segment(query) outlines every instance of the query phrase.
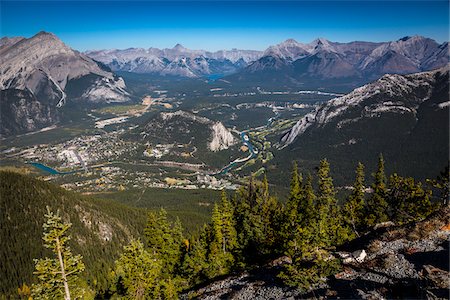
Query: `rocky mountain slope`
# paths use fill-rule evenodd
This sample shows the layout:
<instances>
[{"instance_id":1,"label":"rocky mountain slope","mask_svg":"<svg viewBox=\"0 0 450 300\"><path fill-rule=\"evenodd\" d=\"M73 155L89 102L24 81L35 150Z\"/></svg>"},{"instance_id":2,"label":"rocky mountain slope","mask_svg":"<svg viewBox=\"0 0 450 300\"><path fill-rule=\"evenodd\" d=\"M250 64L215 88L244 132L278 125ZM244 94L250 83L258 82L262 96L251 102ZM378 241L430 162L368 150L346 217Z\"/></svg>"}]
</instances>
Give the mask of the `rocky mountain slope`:
<instances>
[{"instance_id":1,"label":"rocky mountain slope","mask_svg":"<svg viewBox=\"0 0 450 300\"><path fill-rule=\"evenodd\" d=\"M0 134L5 135L36 130L53 124L59 120L58 108L63 106L67 100L79 100L97 103L124 102L130 100L123 78L115 76L112 72L86 56L68 47L52 33L41 32L30 38L2 38L0 45L0 88L2 96L2 124Z\"/></svg>"},{"instance_id":2,"label":"rocky mountain slope","mask_svg":"<svg viewBox=\"0 0 450 300\"><path fill-rule=\"evenodd\" d=\"M122 251L122 247L141 234L146 220L146 211L132 208L114 202L86 197L65 190L55 185L23 175L16 173L0 171L0 237L2 246L0 250L0 257L3 262L0 266L0 296L9 299L18 299L17 288L25 284L30 285L35 279L33 275L34 267L33 259L51 255L43 246L42 235L44 219L47 205L55 212L59 210L64 221L72 223L70 247L74 253L83 255L83 260L86 265L86 272L83 276L91 287L101 291L108 287L107 281L115 260Z\"/></svg>"},{"instance_id":3,"label":"rocky mountain slope","mask_svg":"<svg viewBox=\"0 0 450 300\"><path fill-rule=\"evenodd\" d=\"M109 50L87 51L85 54L94 59L103 63L108 66L114 71L122 71L138 73L148 73L186 77L193 78L213 74L230 74L235 72L261 56L262 52L253 50L240 50L236 49L228 50L222 50L215 52L210 52L203 50L194 50L188 49L179 44L169 49L163 49L151 48L147 49L139 48L133 48L122 50Z\"/></svg>"},{"instance_id":4,"label":"rocky mountain slope","mask_svg":"<svg viewBox=\"0 0 450 300\"><path fill-rule=\"evenodd\" d=\"M221 279L183 295L182 300L193 296L197 299L319 299L423 299L447 299L450 291L449 277L450 273L448 258L449 254L450 230L449 218L450 212L448 206L421 222L400 226L386 223L375 227L373 231L339 248L331 255L342 260L344 270L328 278L324 284L315 287L308 291L303 291L290 287L281 284L276 275L285 264L291 263L287 257L282 257L252 271Z\"/></svg>"},{"instance_id":5,"label":"rocky mountain slope","mask_svg":"<svg viewBox=\"0 0 450 300\"><path fill-rule=\"evenodd\" d=\"M182 110L174 112L163 112L150 120L144 125L144 131L141 133L145 138L152 137L152 142L171 143L175 142L180 143L191 144L203 149L214 152L227 149L236 144L238 140L229 129L224 126L221 122L215 122L207 118Z\"/></svg>"},{"instance_id":6,"label":"rocky mountain slope","mask_svg":"<svg viewBox=\"0 0 450 300\"><path fill-rule=\"evenodd\" d=\"M380 43L364 42L337 43L321 38L307 44L300 43L291 39L270 47L264 52L263 56L236 74L230 76L228 80L245 80L256 81L259 77L283 84L287 82L301 84L313 79L318 80L337 80L344 79L348 83L356 80L361 82L376 79L387 73L405 74L435 69L445 65L449 62L448 41L440 45L432 39L419 36L405 37L396 41Z\"/></svg>"},{"instance_id":7,"label":"rocky mountain slope","mask_svg":"<svg viewBox=\"0 0 450 300\"><path fill-rule=\"evenodd\" d=\"M366 158L382 152L387 157L387 161L396 161L395 170L418 173L423 172L422 176L435 177L448 161L449 88L448 81L449 75L448 66L434 71L405 75L386 75L374 82L363 86L344 96L330 100L302 118L288 131L281 138L281 144L287 155L293 155L303 160L327 157L339 167L343 167L339 157L345 153L353 153L357 159L370 163ZM422 170L416 170L420 165L427 167ZM415 165L419 161L423 163Z\"/></svg>"}]
</instances>

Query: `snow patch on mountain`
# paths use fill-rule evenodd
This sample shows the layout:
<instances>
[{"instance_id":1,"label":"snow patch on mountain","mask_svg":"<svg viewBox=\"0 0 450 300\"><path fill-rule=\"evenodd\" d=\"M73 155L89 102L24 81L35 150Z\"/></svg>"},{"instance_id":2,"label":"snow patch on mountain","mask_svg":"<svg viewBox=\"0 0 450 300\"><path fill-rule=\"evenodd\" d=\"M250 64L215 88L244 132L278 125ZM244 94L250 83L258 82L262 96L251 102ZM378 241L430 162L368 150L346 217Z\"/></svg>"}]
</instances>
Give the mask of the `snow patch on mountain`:
<instances>
[{"instance_id":1,"label":"snow patch on mountain","mask_svg":"<svg viewBox=\"0 0 450 300\"><path fill-rule=\"evenodd\" d=\"M447 102L443 102L439 104L438 105L439 108L442 109L447 108L445 107L450 107L450 101L445 101Z\"/></svg>"}]
</instances>

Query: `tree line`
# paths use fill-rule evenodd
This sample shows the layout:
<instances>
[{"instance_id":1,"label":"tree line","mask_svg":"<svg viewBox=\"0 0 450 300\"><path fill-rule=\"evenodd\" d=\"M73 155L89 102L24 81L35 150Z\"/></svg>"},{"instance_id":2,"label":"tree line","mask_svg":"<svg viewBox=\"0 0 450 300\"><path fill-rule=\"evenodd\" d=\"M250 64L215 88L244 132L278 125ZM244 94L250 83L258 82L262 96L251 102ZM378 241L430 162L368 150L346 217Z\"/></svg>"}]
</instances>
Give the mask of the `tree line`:
<instances>
[{"instance_id":1,"label":"tree line","mask_svg":"<svg viewBox=\"0 0 450 300\"><path fill-rule=\"evenodd\" d=\"M442 205L448 205L448 168L437 180L430 180L428 185L394 174L387 177L384 170L384 159L380 154L377 170L372 174L373 182L370 186L366 185L364 165L360 163L356 166L354 183L348 196L339 204L327 159L321 161L315 176L300 174L295 163L292 172L288 200L282 203L270 193L269 184L266 178L259 182L252 178L231 197L223 191L220 201L214 205L210 222L206 224L196 233L185 237L180 220L170 221L165 210L149 212L144 234L140 240L135 240L125 247L110 276L112 285L103 297L124 297L132 299L174 299L182 292L220 276L248 269L255 265L268 262L280 256L287 256L288 262L278 274L278 279L288 285L307 290L341 269L341 261L330 254L335 248L368 232L377 224L389 221L403 224L423 219ZM67 235L67 225L58 224L58 218L48 212L48 220L45 226L44 240L55 253L63 258L36 260L36 273L41 281L31 287L31 292L37 300L59 292L60 297L67 299L69 284L74 283L84 268L80 258L64 248L57 254L54 237L48 233L49 228L59 228L63 236ZM50 286L43 284L49 279L43 276L47 268L55 274ZM74 287L73 298L81 294L79 284ZM434 192L442 201L431 201ZM55 271L57 265L61 271Z\"/></svg>"}]
</instances>

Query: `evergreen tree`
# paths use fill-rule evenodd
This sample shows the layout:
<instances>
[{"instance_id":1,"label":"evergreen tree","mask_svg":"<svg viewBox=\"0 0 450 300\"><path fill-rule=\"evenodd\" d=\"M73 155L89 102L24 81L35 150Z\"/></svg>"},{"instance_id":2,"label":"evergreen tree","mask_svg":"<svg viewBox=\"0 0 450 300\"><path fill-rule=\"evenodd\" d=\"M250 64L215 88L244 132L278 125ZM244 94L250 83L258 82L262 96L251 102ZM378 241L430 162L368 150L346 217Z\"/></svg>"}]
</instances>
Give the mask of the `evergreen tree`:
<instances>
[{"instance_id":1,"label":"evergreen tree","mask_svg":"<svg viewBox=\"0 0 450 300\"><path fill-rule=\"evenodd\" d=\"M315 228L317 228L314 204L316 198L312 186L312 177L309 175L305 184L304 191L304 196L299 205L297 213L297 222L295 228L293 229L294 239L289 241L287 253L292 257L294 253L302 259L306 258L306 254L311 252L311 250L316 248L314 236L315 236Z\"/></svg>"},{"instance_id":2,"label":"evergreen tree","mask_svg":"<svg viewBox=\"0 0 450 300\"><path fill-rule=\"evenodd\" d=\"M347 225L351 227L355 235L359 237L359 232L363 226L364 216L365 203L364 180L364 165L359 162L356 169L356 176L355 181L353 185L353 190L351 194L347 198L343 208L343 216L345 221Z\"/></svg>"},{"instance_id":3,"label":"evergreen tree","mask_svg":"<svg viewBox=\"0 0 450 300\"><path fill-rule=\"evenodd\" d=\"M450 174L449 165L447 165L444 170L440 172L439 177L438 175L436 179L430 180L428 178L427 182L432 184L431 185L438 191L438 195L443 206L450 206L449 196L450 184Z\"/></svg>"},{"instance_id":4,"label":"evergreen tree","mask_svg":"<svg viewBox=\"0 0 450 300\"><path fill-rule=\"evenodd\" d=\"M231 203L228 199L226 194L224 190L222 192L220 204L216 205L212 215L212 222L215 234L216 241L221 244L221 248L223 253L225 253L233 251L237 245L237 235L236 231L233 207Z\"/></svg>"},{"instance_id":5,"label":"evergreen tree","mask_svg":"<svg viewBox=\"0 0 450 300\"><path fill-rule=\"evenodd\" d=\"M210 274L208 268L208 255L209 237L210 235L209 230L209 226L204 225L200 232L198 236L192 238L190 243L189 248L184 258L182 268L182 276L188 280L189 285L194 285L206 280L210 278L213 278L215 274Z\"/></svg>"},{"instance_id":6,"label":"evergreen tree","mask_svg":"<svg viewBox=\"0 0 450 300\"><path fill-rule=\"evenodd\" d=\"M48 299L63 298L66 300L81 298L83 292L80 286L80 282L79 275L83 272L85 268L80 255L73 255L68 244L70 237L67 231L71 228L71 223L63 223L58 211L55 215L47 206L47 212L45 216L46 221L43 225L44 231L43 238L45 247L48 248L55 254L56 258L47 258L35 260L35 266L36 270L34 273L39 278L39 283L32 286L32 290L33 298L38 299Z\"/></svg>"},{"instance_id":7,"label":"evergreen tree","mask_svg":"<svg viewBox=\"0 0 450 300\"><path fill-rule=\"evenodd\" d=\"M174 269L180 262L182 254L183 244L182 226L178 219L173 223L170 222L167 217L167 213L163 208L158 212L149 212L148 217L147 225L144 231L146 244L148 251L157 256L163 263L163 269L165 273L169 274L173 273Z\"/></svg>"},{"instance_id":8,"label":"evergreen tree","mask_svg":"<svg viewBox=\"0 0 450 300\"><path fill-rule=\"evenodd\" d=\"M432 206L430 201L431 191L427 190L424 190L421 183L415 183L414 178L404 178L395 174L390 176L387 196L392 212L392 219L400 224L406 223L424 218L430 214L432 210Z\"/></svg>"},{"instance_id":9,"label":"evergreen tree","mask_svg":"<svg viewBox=\"0 0 450 300\"><path fill-rule=\"evenodd\" d=\"M333 226L334 220L337 216L333 212L337 204L336 202L334 186L330 174L330 166L327 160L322 159L318 171L318 194L316 203L317 223L316 222L317 229L316 236L317 238L315 242L320 246L325 247L331 245L334 239L334 230Z\"/></svg>"},{"instance_id":10,"label":"evergreen tree","mask_svg":"<svg viewBox=\"0 0 450 300\"><path fill-rule=\"evenodd\" d=\"M216 276L228 273L234 262L233 252L237 245L237 235L235 225L236 227L233 209L231 202L227 198L225 191L223 191L220 203L215 205L212 214L212 221L211 225L212 229L212 237L209 246L209 251L208 260L213 274L214 272Z\"/></svg>"},{"instance_id":11,"label":"evergreen tree","mask_svg":"<svg viewBox=\"0 0 450 300\"><path fill-rule=\"evenodd\" d=\"M255 261L264 257L273 255L275 249L279 248L279 243L277 239L281 226L280 224L282 211L276 199L270 195L266 177L262 183L255 183L252 177L249 182L246 188L241 188L234 199L236 227L239 247L239 265Z\"/></svg>"},{"instance_id":12,"label":"evergreen tree","mask_svg":"<svg viewBox=\"0 0 450 300\"><path fill-rule=\"evenodd\" d=\"M295 231L296 227L298 224L298 212L299 204L301 200L302 196L302 180L301 176L298 172L298 167L296 162L294 161L292 173L291 177L290 190L289 197L286 203L284 210L284 215L283 226L281 234L286 242L283 248L287 249L290 242L294 240L296 234Z\"/></svg>"},{"instance_id":13,"label":"evergreen tree","mask_svg":"<svg viewBox=\"0 0 450 300\"><path fill-rule=\"evenodd\" d=\"M151 252L146 251L142 242L138 241L132 241L129 245L124 247L124 252L116 262L116 272L115 270L117 285L122 286L125 291L124 296L130 299L156 299L161 297L161 282L160 277L162 269L163 268L160 260Z\"/></svg>"},{"instance_id":14,"label":"evergreen tree","mask_svg":"<svg viewBox=\"0 0 450 300\"><path fill-rule=\"evenodd\" d=\"M289 247L287 253L292 259L292 264L286 264L279 276L286 284L306 290L312 286L322 282L324 278L338 271L340 267L339 261L335 259L330 259L330 253L324 248L340 243L347 238L347 233L341 225L341 221L340 212L337 206L332 178L329 174L329 163L324 158L321 162L318 172L319 183L318 196L316 197L313 190L311 176L309 176L303 189L303 196L299 204L297 214L297 223L295 227L295 238L288 243Z\"/></svg>"},{"instance_id":15,"label":"evergreen tree","mask_svg":"<svg viewBox=\"0 0 450 300\"><path fill-rule=\"evenodd\" d=\"M303 194L300 202L298 208L299 221L302 227L309 228L313 225L314 219L314 205L316 198L313 190L312 183L312 176L308 175L305 185L303 189Z\"/></svg>"},{"instance_id":16,"label":"evergreen tree","mask_svg":"<svg viewBox=\"0 0 450 300\"><path fill-rule=\"evenodd\" d=\"M372 176L374 176L374 182L372 185L373 192L372 196L368 199L367 203L366 212L366 224L369 226L374 226L375 224L388 221L388 204L386 200L386 177L384 167L384 160L382 154L380 154L378 162L378 167L376 173Z\"/></svg>"}]
</instances>

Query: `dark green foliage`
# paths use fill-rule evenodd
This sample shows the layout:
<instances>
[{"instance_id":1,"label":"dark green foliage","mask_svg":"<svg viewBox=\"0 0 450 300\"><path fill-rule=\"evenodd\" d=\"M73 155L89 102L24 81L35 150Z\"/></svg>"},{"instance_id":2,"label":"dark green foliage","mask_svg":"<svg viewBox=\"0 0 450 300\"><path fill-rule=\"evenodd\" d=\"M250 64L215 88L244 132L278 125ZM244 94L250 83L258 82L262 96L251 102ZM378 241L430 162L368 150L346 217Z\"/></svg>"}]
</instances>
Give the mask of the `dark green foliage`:
<instances>
[{"instance_id":1,"label":"dark green foliage","mask_svg":"<svg viewBox=\"0 0 450 300\"><path fill-rule=\"evenodd\" d=\"M10 275L8 267L24 266L21 255L13 264L7 260L8 254L23 246L23 241L29 239L38 244L35 237L26 235L37 231L31 226L23 226L22 215L32 216L42 222L42 217L35 213L42 211L40 204L45 203L61 209L62 218L73 223L73 240L68 242L75 253L81 253L86 264L86 274L82 278L99 294L112 282L104 297L123 297L131 299L173 299L182 291L230 273L263 264L284 254L293 262L285 264L278 277L286 283L305 290L320 283L340 269L340 262L333 255L334 248L368 229L364 224L369 219L372 225L385 220L406 223L425 217L435 208L430 203L431 192L411 178L404 178L394 174L387 185L383 157L380 156L372 186L373 192L369 197L365 198L364 165L358 163L353 189L341 208L338 203L328 160L322 160L317 172L317 185L309 175L304 181L294 164L291 181L291 188L285 207L270 193L267 177L261 183L252 178L230 198L223 191L221 200L214 205L210 222L187 238L183 237L183 228L178 220L172 221L164 210L149 213L144 233L144 243L135 240L131 232L138 224L143 227L142 212L129 209L113 203L80 197L45 183L12 173L0 173L2 198L2 238L7 237L11 239L1 253L7 268L1 267L2 274ZM21 286L20 295L29 294L24 282L28 282L26 273L21 272L20 280L8 281L1 277L2 283L9 284L10 292ZM111 225L113 234L108 241L98 238L97 226ZM118 259L111 245L121 245L133 239ZM43 257L42 248L35 252L36 244L29 244L28 252L34 257ZM115 270L111 270L111 259L116 259Z\"/></svg>"},{"instance_id":2,"label":"dark green foliage","mask_svg":"<svg viewBox=\"0 0 450 300\"><path fill-rule=\"evenodd\" d=\"M363 227L365 203L364 169L364 165L359 162L355 172L356 176L352 192L347 198L345 203L343 207L343 215L346 225L350 227L355 235L357 236L361 235L359 233Z\"/></svg>"},{"instance_id":3,"label":"dark green foliage","mask_svg":"<svg viewBox=\"0 0 450 300\"><path fill-rule=\"evenodd\" d=\"M39 283L33 285L32 290L33 298L38 299L60 298L71 299L76 299L81 298L84 292L80 287L81 281L79 275L84 271L85 267L81 255L73 255L68 244L70 237L67 231L71 228L71 223L63 223L59 213L55 214L47 207L46 221L43 226L44 230L43 241L44 239L44 246L53 252L53 258L35 259L36 269L34 273L39 278Z\"/></svg>"},{"instance_id":4,"label":"dark green foliage","mask_svg":"<svg viewBox=\"0 0 450 300\"><path fill-rule=\"evenodd\" d=\"M275 198L269 194L267 179L264 179L263 183L257 183L251 177L248 185L238 190L234 200L236 224L236 228L238 236L240 255L239 261L244 264L249 263L253 263L258 260L265 259L272 256L277 252L279 245L277 240L280 227L280 221L282 214L281 206Z\"/></svg>"},{"instance_id":5,"label":"dark green foliage","mask_svg":"<svg viewBox=\"0 0 450 300\"><path fill-rule=\"evenodd\" d=\"M140 235L144 227L146 211L132 208L114 202L86 197L66 190L46 182L12 172L0 172L0 262L0 295L11 295L16 299L17 288L25 283L29 286L36 281L33 271L35 266L33 260L51 256L51 251L45 248L42 239L42 225L45 221L46 206L59 211L63 221L72 224L70 231L72 239L67 242L73 252L82 255L87 270L83 273L83 279L91 288L101 293L107 289L109 285L108 278L114 264L114 260L118 258L124 246L132 239Z\"/></svg>"},{"instance_id":6,"label":"dark green foliage","mask_svg":"<svg viewBox=\"0 0 450 300\"><path fill-rule=\"evenodd\" d=\"M182 254L183 241L182 226L178 219L173 223L170 222L167 217L167 212L162 208L159 212L149 212L148 217L147 225L144 231L146 246L149 252L155 255L163 262L162 264L164 271L169 274L173 272L175 267L178 265Z\"/></svg>"},{"instance_id":7,"label":"dark green foliage","mask_svg":"<svg viewBox=\"0 0 450 300\"><path fill-rule=\"evenodd\" d=\"M296 233L297 227L300 223L301 216L299 216L299 206L302 199L304 197L302 187L302 178L298 171L298 166L296 162L294 162L291 178L289 197L285 205L284 212L281 235L282 234L283 238L286 242L283 249L291 248L290 243L293 242L293 250L296 251L296 243L295 239L298 234Z\"/></svg>"},{"instance_id":8,"label":"dark green foliage","mask_svg":"<svg viewBox=\"0 0 450 300\"><path fill-rule=\"evenodd\" d=\"M372 185L373 192L372 196L368 199L367 203L366 216L366 223L368 226L372 226L378 223L385 222L388 220L388 204L386 200L386 177L384 167L384 158L380 153L379 157L377 171L373 175L374 179L374 183Z\"/></svg>"},{"instance_id":9,"label":"dark green foliage","mask_svg":"<svg viewBox=\"0 0 450 300\"><path fill-rule=\"evenodd\" d=\"M402 178L396 174L390 175L387 197L390 205L391 215L391 220L400 224L406 223L423 218L430 214L432 206L430 201L431 191L427 190L424 190L421 183L416 183L413 178Z\"/></svg>"},{"instance_id":10,"label":"dark green foliage","mask_svg":"<svg viewBox=\"0 0 450 300\"><path fill-rule=\"evenodd\" d=\"M211 275L208 271L208 249L210 233L210 227L204 225L199 235L191 239L188 245L188 252L184 258L181 273L183 277L187 280L190 285L195 285L210 278L209 275Z\"/></svg>"},{"instance_id":11,"label":"dark green foliage","mask_svg":"<svg viewBox=\"0 0 450 300\"><path fill-rule=\"evenodd\" d=\"M315 209L317 212L316 219L317 217L315 241L319 247L328 247L341 244L349 239L349 231L344 225L341 209L337 204L336 193L334 188L333 181L330 175L330 166L327 160L325 159L321 161L318 172L318 189Z\"/></svg>"},{"instance_id":12,"label":"dark green foliage","mask_svg":"<svg viewBox=\"0 0 450 300\"><path fill-rule=\"evenodd\" d=\"M314 249L309 252L304 252L304 256L298 256L293 260L292 264L288 264L278 276L285 284L299 288L305 291L318 284L325 281L327 277L337 273L341 268L339 260L332 257L328 251Z\"/></svg>"},{"instance_id":13,"label":"dark green foliage","mask_svg":"<svg viewBox=\"0 0 450 300\"><path fill-rule=\"evenodd\" d=\"M237 241L236 224L234 216L234 210L224 191L223 191L220 203L215 205L213 210L211 222L212 236L209 245L209 256L208 260L213 269L213 273L220 275L228 273L234 262L233 252L237 247Z\"/></svg>"},{"instance_id":14,"label":"dark green foliage","mask_svg":"<svg viewBox=\"0 0 450 300\"><path fill-rule=\"evenodd\" d=\"M142 242L138 241L132 241L129 245L124 247L124 252L116 262L116 268L115 272L116 280L116 284L121 286L125 291L123 294L119 292L119 294L125 295L130 299L146 299L150 297L154 298L159 296L160 287L158 278L162 270L161 261L157 259L157 256L146 250Z\"/></svg>"},{"instance_id":15,"label":"dark green foliage","mask_svg":"<svg viewBox=\"0 0 450 300\"><path fill-rule=\"evenodd\" d=\"M427 180L427 182L431 184L437 191L438 196L442 205L450 205L449 198L450 183L449 179L450 175L449 166L448 164L442 172L438 175L436 179L431 180Z\"/></svg>"}]
</instances>

